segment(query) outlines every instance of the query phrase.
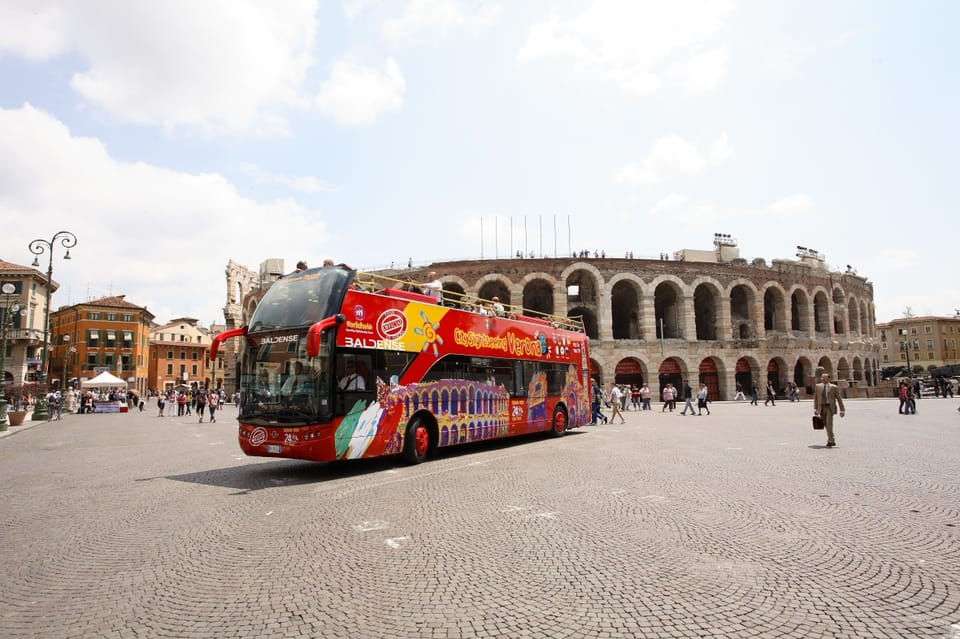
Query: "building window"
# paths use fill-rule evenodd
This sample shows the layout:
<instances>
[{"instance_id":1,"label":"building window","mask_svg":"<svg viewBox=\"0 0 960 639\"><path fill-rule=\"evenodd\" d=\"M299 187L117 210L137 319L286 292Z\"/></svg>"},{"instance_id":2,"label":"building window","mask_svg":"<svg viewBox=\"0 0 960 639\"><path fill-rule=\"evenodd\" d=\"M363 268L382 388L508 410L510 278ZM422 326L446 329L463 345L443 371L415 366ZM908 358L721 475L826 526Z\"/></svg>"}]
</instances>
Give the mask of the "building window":
<instances>
[{"instance_id":1,"label":"building window","mask_svg":"<svg viewBox=\"0 0 960 639\"><path fill-rule=\"evenodd\" d=\"M916 335L917 333L917 329L916 327L912 327L910 330L911 334Z\"/></svg>"},{"instance_id":2,"label":"building window","mask_svg":"<svg viewBox=\"0 0 960 639\"><path fill-rule=\"evenodd\" d=\"M123 342L122 346L126 349L132 348L133 336L132 331L123 331Z\"/></svg>"},{"instance_id":3,"label":"building window","mask_svg":"<svg viewBox=\"0 0 960 639\"><path fill-rule=\"evenodd\" d=\"M172 364L168 364L167 367L167 375L172 375L173 373L173 366Z\"/></svg>"},{"instance_id":4,"label":"building window","mask_svg":"<svg viewBox=\"0 0 960 639\"><path fill-rule=\"evenodd\" d=\"M928 339L927 342L927 348L929 349L933 349L934 347L934 342L932 339Z\"/></svg>"},{"instance_id":5,"label":"building window","mask_svg":"<svg viewBox=\"0 0 960 639\"><path fill-rule=\"evenodd\" d=\"M87 317L90 320L100 320L102 315L98 312L88 312Z\"/></svg>"},{"instance_id":6,"label":"building window","mask_svg":"<svg viewBox=\"0 0 960 639\"><path fill-rule=\"evenodd\" d=\"M132 322L134 321L134 317L135 316L127 314L123 315L123 321L126 322Z\"/></svg>"},{"instance_id":7,"label":"building window","mask_svg":"<svg viewBox=\"0 0 960 639\"><path fill-rule=\"evenodd\" d=\"M107 313L106 316L106 320L109 321L116 321L118 316L114 313Z\"/></svg>"},{"instance_id":8,"label":"building window","mask_svg":"<svg viewBox=\"0 0 960 639\"><path fill-rule=\"evenodd\" d=\"M106 346L113 349L116 345L116 331L112 330L106 330Z\"/></svg>"},{"instance_id":9,"label":"building window","mask_svg":"<svg viewBox=\"0 0 960 639\"><path fill-rule=\"evenodd\" d=\"M106 354L105 357L104 365L111 369L113 369L114 365L114 355L112 354Z\"/></svg>"},{"instance_id":10,"label":"building window","mask_svg":"<svg viewBox=\"0 0 960 639\"><path fill-rule=\"evenodd\" d=\"M96 329L91 329L87 331L87 341L88 347L93 348L99 347L99 331Z\"/></svg>"},{"instance_id":11,"label":"building window","mask_svg":"<svg viewBox=\"0 0 960 639\"><path fill-rule=\"evenodd\" d=\"M174 357L173 351L172 350L168 350L170 351L167 351L167 359L168 359L172 360Z\"/></svg>"},{"instance_id":12,"label":"building window","mask_svg":"<svg viewBox=\"0 0 960 639\"><path fill-rule=\"evenodd\" d=\"M131 363L131 355L121 355L121 359L122 365L123 370L129 370L132 368Z\"/></svg>"},{"instance_id":13,"label":"building window","mask_svg":"<svg viewBox=\"0 0 960 639\"><path fill-rule=\"evenodd\" d=\"M928 352L928 360L933 360L934 358L934 353L930 352Z\"/></svg>"},{"instance_id":14,"label":"building window","mask_svg":"<svg viewBox=\"0 0 960 639\"><path fill-rule=\"evenodd\" d=\"M195 363L193 366L192 364L192 374L195 378L197 376L198 372L198 367Z\"/></svg>"},{"instance_id":15,"label":"building window","mask_svg":"<svg viewBox=\"0 0 960 639\"><path fill-rule=\"evenodd\" d=\"M884 353L883 359L884 363L888 363L889 361L889 356L885 354Z\"/></svg>"},{"instance_id":16,"label":"building window","mask_svg":"<svg viewBox=\"0 0 960 639\"><path fill-rule=\"evenodd\" d=\"M887 350L888 347L886 342L883 342L882 344L882 348L883 350Z\"/></svg>"},{"instance_id":17,"label":"building window","mask_svg":"<svg viewBox=\"0 0 960 639\"><path fill-rule=\"evenodd\" d=\"M97 355L94 353L87 353L87 366L90 367L96 366L97 362Z\"/></svg>"},{"instance_id":18,"label":"building window","mask_svg":"<svg viewBox=\"0 0 960 639\"><path fill-rule=\"evenodd\" d=\"M186 359L186 355L185 351L180 351L180 355L179 359L184 360Z\"/></svg>"},{"instance_id":19,"label":"building window","mask_svg":"<svg viewBox=\"0 0 960 639\"><path fill-rule=\"evenodd\" d=\"M198 361L198 354L195 350L192 354L192 359L196 361L197 359Z\"/></svg>"},{"instance_id":20,"label":"building window","mask_svg":"<svg viewBox=\"0 0 960 639\"><path fill-rule=\"evenodd\" d=\"M932 327L930 326L925 326L924 328L924 332L927 334L931 334L932 332Z\"/></svg>"}]
</instances>

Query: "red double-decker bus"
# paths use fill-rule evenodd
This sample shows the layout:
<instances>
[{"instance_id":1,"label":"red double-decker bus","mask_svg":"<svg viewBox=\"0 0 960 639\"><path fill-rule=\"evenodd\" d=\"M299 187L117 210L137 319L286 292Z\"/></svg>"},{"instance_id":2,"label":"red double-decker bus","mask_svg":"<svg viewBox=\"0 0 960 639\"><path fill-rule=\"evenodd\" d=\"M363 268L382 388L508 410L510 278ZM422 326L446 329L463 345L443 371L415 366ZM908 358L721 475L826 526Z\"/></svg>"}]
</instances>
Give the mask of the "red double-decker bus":
<instances>
[{"instance_id":1,"label":"red double-decker bus","mask_svg":"<svg viewBox=\"0 0 960 639\"><path fill-rule=\"evenodd\" d=\"M340 266L314 268L283 277L271 286L245 327L217 335L210 350L213 358L225 339L241 338L239 442L245 454L325 461L399 455L418 464L439 448L543 431L557 436L591 421L588 339L579 320L542 316L511 309L498 314L478 300L446 298L440 305L430 296L403 289L398 281Z\"/></svg>"}]
</instances>

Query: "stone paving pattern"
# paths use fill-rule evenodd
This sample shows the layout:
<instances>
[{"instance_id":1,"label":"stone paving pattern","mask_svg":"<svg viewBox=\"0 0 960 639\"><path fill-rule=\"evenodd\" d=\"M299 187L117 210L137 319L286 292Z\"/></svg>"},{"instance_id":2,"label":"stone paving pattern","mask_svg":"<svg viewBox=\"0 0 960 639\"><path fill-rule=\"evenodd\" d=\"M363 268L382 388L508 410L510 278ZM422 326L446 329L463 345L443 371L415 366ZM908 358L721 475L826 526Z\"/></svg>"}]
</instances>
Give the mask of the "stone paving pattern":
<instances>
[{"instance_id":1,"label":"stone paving pattern","mask_svg":"<svg viewBox=\"0 0 960 639\"><path fill-rule=\"evenodd\" d=\"M960 637L960 417L955 400L921 399L917 416L900 416L894 399L847 401L848 416L837 420L838 448L824 448L825 434L811 430L811 402L752 407L745 403L714 403L711 416L626 412L627 424L587 427L559 439L528 438L459 449L412 468L393 459L329 464L244 457L237 446L233 406L220 414L216 425L147 413L69 416L60 422L42 423L0 439L0 633L1 637L273 637L524 638L715 637L731 638L832 637Z\"/></svg>"}]
</instances>

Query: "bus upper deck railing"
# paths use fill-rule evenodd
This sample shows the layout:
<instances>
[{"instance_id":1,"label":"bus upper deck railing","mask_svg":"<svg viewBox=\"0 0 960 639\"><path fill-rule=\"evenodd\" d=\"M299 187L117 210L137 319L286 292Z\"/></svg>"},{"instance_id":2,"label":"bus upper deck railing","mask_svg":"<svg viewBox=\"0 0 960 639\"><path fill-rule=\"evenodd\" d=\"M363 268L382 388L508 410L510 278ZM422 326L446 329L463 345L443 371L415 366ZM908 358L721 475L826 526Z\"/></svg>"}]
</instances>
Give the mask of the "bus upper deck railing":
<instances>
[{"instance_id":1,"label":"bus upper deck railing","mask_svg":"<svg viewBox=\"0 0 960 639\"><path fill-rule=\"evenodd\" d=\"M447 289L442 290L442 305L487 315L493 315L583 333L585 332L581 316L567 317L553 315L534 310L508 304L500 304L504 310L497 309L494 301ZM357 271L355 283L361 290L388 295L414 301L433 302L432 296L422 293L426 285L408 280L401 280L380 274Z\"/></svg>"}]
</instances>

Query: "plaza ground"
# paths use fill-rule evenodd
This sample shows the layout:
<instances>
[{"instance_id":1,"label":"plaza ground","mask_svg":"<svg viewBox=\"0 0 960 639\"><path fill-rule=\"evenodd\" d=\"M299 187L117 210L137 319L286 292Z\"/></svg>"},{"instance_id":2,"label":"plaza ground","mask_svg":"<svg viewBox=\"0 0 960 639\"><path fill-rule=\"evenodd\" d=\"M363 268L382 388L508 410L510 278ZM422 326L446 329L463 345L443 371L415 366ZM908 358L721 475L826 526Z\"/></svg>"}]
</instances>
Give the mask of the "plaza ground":
<instances>
[{"instance_id":1,"label":"plaza ground","mask_svg":"<svg viewBox=\"0 0 960 639\"><path fill-rule=\"evenodd\" d=\"M219 414L217 424L145 413L66 416L63 421L29 425L0 438L0 562L0 637L410 637L439 639L467 637L903 637L960 638L960 420L955 399L921 399L916 416L900 416L894 399L850 400L846 419L837 419L837 449L825 448L825 434L811 429L812 403L778 402L775 408L726 402L711 404L711 416L626 412L627 423L583 428L558 439L536 437L455 449L416 467L393 459L327 464L245 457L238 448L233 406Z\"/></svg>"}]
</instances>

